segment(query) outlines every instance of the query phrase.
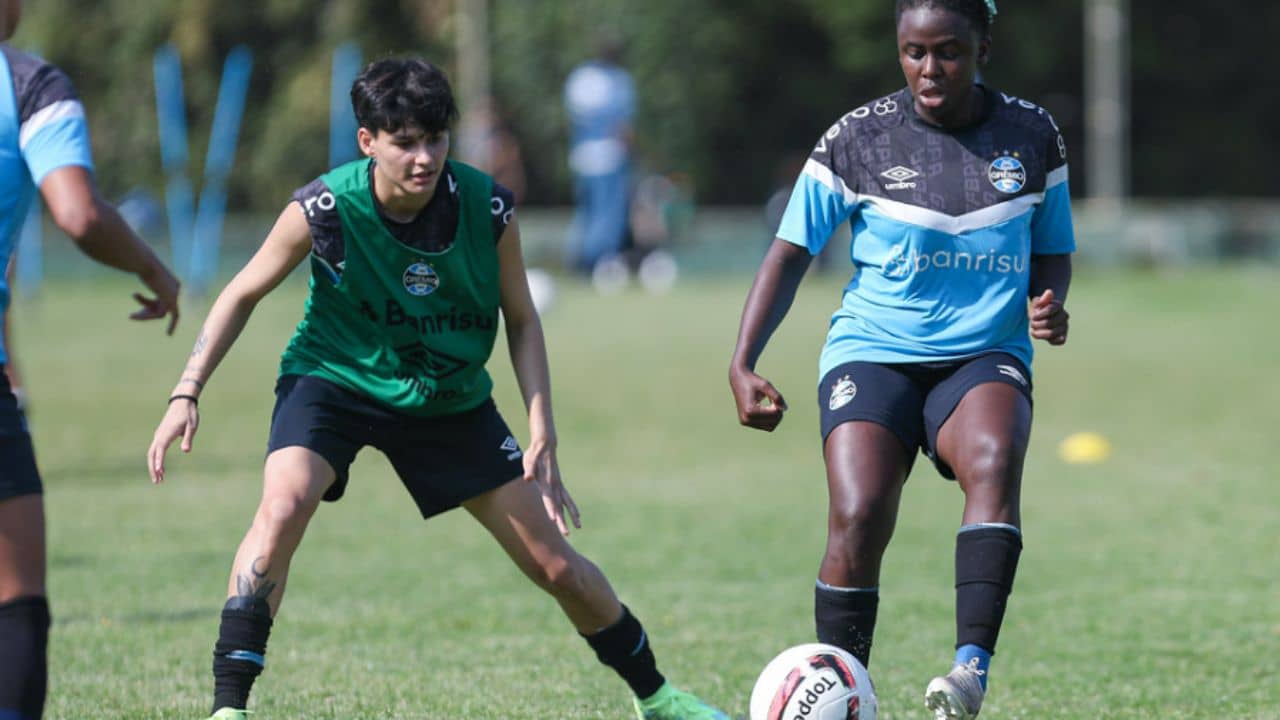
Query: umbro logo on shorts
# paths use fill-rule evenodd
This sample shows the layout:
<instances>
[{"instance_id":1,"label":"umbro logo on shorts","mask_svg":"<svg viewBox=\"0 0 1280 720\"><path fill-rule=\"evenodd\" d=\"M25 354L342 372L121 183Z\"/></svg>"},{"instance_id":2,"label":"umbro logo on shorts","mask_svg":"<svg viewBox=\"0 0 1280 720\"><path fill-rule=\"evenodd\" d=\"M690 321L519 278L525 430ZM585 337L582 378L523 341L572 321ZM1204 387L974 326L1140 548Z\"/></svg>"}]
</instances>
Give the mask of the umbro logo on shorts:
<instances>
[{"instance_id":1,"label":"umbro logo on shorts","mask_svg":"<svg viewBox=\"0 0 1280 720\"><path fill-rule=\"evenodd\" d=\"M1028 385L1027 381L1021 372L1016 368L1010 365L1004 364L1000 364L995 367L999 373L1013 379L1021 385L1025 387Z\"/></svg>"},{"instance_id":2,"label":"umbro logo on shorts","mask_svg":"<svg viewBox=\"0 0 1280 720\"><path fill-rule=\"evenodd\" d=\"M514 460L520 458L522 454L517 441L513 436L508 436L500 446L499 450L508 453L507 460Z\"/></svg>"}]
</instances>

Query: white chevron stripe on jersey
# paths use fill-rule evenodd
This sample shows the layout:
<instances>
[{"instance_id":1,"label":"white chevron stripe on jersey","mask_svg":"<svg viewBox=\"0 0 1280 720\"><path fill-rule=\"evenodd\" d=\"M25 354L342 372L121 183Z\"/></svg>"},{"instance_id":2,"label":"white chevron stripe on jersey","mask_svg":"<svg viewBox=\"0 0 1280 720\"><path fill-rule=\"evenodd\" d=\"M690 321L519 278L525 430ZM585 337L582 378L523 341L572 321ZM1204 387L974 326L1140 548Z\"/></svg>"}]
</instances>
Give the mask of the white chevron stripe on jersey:
<instances>
[{"instance_id":1,"label":"white chevron stripe on jersey","mask_svg":"<svg viewBox=\"0 0 1280 720\"><path fill-rule=\"evenodd\" d=\"M957 216L953 216L923 207L872 195L860 195L849 188L830 168L815 160L808 159L802 172L827 188L850 204L866 203L888 218L938 231L955 234L977 230L1011 220L1033 210L1035 205L1044 200L1044 193L1029 193L999 204ZM1066 182L1068 178L1068 166L1063 166L1050 172L1046 177L1046 190Z\"/></svg>"},{"instance_id":2,"label":"white chevron stripe on jersey","mask_svg":"<svg viewBox=\"0 0 1280 720\"><path fill-rule=\"evenodd\" d=\"M803 174L812 178L852 205L863 198L847 187L842 178L836 175L830 168L810 158L803 167Z\"/></svg>"},{"instance_id":3,"label":"white chevron stripe on jersey","mask_svg":"<svg viewBox=\"0 0 1280 720\"><path fill-rule=\"evenodd\" d=\"M953 216L918 206L873 196L859 196L860 201L890 219L900 222L954 235L979 230L1003 223L1034 211L1035 206L1043 200L1043 193L1032 193L982 209L957 216Z\"/></svg>"},{"instance_id":4,"label":"white chevron stripe on jersey","mask_svg":"<svg viewBox=\"0 0 1280 720\"><path fill-rule=\"evenodd\" d=\"M61 100L52 103L36 112L22 125L19 137L19 147L24 149L37 132L44 127L54 122L69 118L85 118L84 108L79 100Z\"/></svg>"},{"instance_id":5,"label":"white chevron stripe on jersey","mask_svg":"<svg viewBox=\"0 0 1280 720\"><path fill-rule=\"evenodd\" d=\"M1064 165L1047 173L1045 183L1045 191L1057 185L1067 182L1068 178L1068 166Z\"/></svg>"}]
</instances>

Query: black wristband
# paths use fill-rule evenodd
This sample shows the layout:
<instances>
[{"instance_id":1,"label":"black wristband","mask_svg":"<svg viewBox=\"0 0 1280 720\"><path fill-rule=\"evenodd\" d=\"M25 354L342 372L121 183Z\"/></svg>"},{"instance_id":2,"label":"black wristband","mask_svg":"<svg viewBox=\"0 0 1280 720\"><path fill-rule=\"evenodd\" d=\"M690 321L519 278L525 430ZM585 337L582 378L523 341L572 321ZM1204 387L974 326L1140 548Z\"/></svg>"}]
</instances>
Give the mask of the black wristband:
<instances>
[{"instance_id":1,"label":"black wristband","mask_svg":"<svg viewBox=\"0 0 1280 720\"><path fill-rule=\"evenodd\" d=\"M198 399L196 396L188 394L175 394L168 399L168 404L172 404L175 400L184 399L189 400L198 407Z\"/></svg>"}]
</instances>

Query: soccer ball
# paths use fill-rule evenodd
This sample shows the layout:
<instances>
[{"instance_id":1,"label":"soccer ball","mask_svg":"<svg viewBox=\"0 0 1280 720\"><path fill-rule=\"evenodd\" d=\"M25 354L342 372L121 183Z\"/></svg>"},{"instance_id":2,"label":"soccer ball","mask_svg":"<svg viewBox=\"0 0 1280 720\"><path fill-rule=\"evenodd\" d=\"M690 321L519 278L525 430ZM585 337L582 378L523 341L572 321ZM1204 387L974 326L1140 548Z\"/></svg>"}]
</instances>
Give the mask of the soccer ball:
<instances>
[{"instance_id":1,"label":"soccer ball","mask_svg":"<svg viewBox=\"0 0 1280 720\"><path fill-rule=\"evenodd\" d=\"M877 701L869 674L864 666L850 654L835 646L818 643L798 645L785 650L768 663L755 683L750 700L750 720L875 720L877 713Z\"/></svg>"}]
</instances>

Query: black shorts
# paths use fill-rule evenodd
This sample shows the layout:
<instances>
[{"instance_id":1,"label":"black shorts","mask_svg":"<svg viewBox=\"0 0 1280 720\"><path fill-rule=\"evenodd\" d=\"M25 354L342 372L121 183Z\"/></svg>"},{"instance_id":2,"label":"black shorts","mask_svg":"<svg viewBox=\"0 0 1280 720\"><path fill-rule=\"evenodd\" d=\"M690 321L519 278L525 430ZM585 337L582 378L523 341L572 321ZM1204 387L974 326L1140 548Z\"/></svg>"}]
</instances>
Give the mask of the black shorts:
<instances>
[{"instance_id":1,"label":"black shorts","mask_svg":"<svg viewBox=\"0 0 1280 720\"><path fill-rule=\"evenodd\" d=\"M4 367L0 363L0 501L19 496L42 493L42 485L37 466L32 442L23 413L19 411L17 401L11 389Z\"/></svg>"},{"instance_id":2,"label":"black shorts","mask_svg":"<svg viewBox=\"0 0 1280 720\"><path fill-rule=\"evenodd\" d=\"M954 471L936 456L937 433L970 389L983 383L998 382L1016 387L1030 402L1032 397L1030 374L1022 362L1008 353L994 352L964 359L934 362L896 364L864 362L849 362L836 367L825 375L818 387L821 433L823 442L836 426L854 420L870 421L887 427L900 439L906 450L909 465L913 459L917 448L922 449L946 479L955 479Z\"/></svg>"},{"instance_id":3,"label":"black shorts","mask_svg":"<svg viewBox=\"0 0 1280 720\"><path fill-rule=\"evenodd\" d=\"M371 445L385 454L425 518L436 515L523 475L522 451L490 398L474 409L444 416L425 418L406 415L382 406L366 397L325 380L309 376L285 375L278 380L267 453L286 447L302 446L324 457L338 477L322 499L335 502L345 493L350 465L361 448Z\"/></svg>"}]
</instances>

